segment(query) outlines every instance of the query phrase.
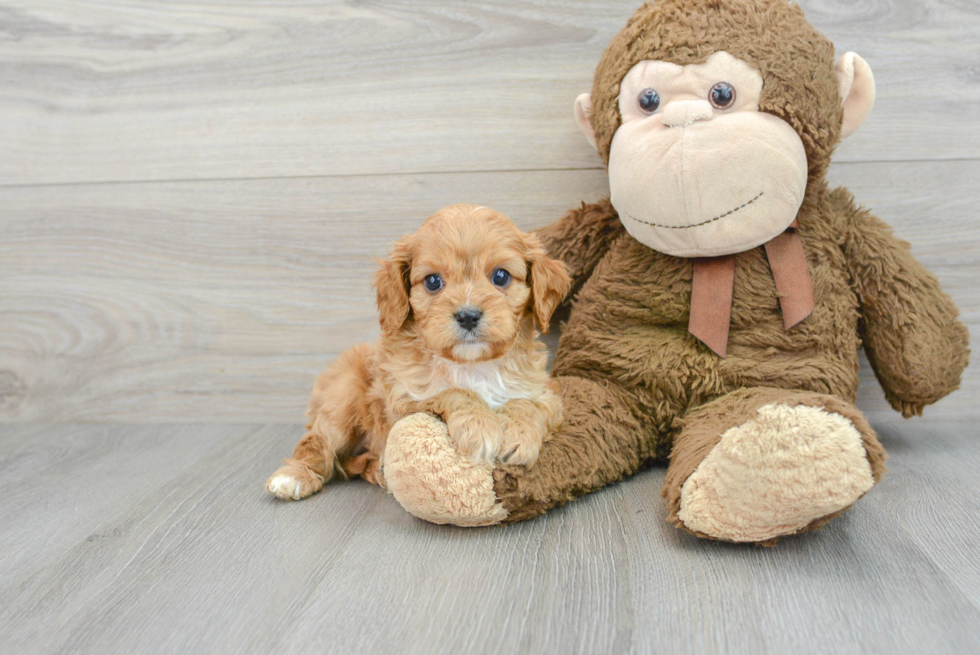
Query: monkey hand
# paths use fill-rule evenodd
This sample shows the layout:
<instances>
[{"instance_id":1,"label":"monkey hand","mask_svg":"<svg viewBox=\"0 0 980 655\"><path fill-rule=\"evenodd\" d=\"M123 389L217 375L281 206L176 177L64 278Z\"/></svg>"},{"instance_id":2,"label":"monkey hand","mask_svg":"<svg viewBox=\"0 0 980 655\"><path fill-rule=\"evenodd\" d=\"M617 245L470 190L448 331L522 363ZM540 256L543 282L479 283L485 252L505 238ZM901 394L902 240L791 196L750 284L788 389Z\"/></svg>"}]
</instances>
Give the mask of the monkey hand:
<instances>
[{"instance_id":1,"label":"monkey hand","mask_svg":"<svg viewBox=\"0 0 980 655\"><path fill-rule=\"evenodd\" d=\"M499 501L495 492L492 463L474 458L458 449L446 423L428 413L420 412L408 416L396 422L389 432L384 458L383 473L386 488L409 513L421 519L440 524L452 524L460 526L479 526L496 524L506 519L508 513Z\"/></svg>"},{"instance_id":2,"label":"monkey hand","mask_svg":"<svg viewBox=\"0 0 980 655\"><path fill-rule=\"evenodd\" d=\"M917 311L909 313L907 322L901 326L892 321L883 321L874 325L868 324L866 330L865 350L890 405L907 418L922 414L924 407L936 402L958 388L968 359L968 334L965 326L952 315L943 320L936 319L948 313L936 308L935 312L920 306Z\"/></svg>"}]
</instances>

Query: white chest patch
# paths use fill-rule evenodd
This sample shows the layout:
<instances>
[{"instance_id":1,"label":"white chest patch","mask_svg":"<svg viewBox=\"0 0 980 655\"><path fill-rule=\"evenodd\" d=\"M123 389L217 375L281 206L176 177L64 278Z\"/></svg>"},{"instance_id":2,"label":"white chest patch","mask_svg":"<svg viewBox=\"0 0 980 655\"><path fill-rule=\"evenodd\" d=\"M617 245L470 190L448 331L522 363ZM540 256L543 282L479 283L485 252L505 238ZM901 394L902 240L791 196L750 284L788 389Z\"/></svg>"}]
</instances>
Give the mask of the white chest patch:
<instances>
[{"instance_id":1,"label":"white chest patch","mask_svg":"<svg viewBox=\"0 0 980 655\"><path fill-rule=\"evenodd\" d=\"M479 395L492 408L500 407L513 399L529 397L529 389L524 385L512 383L508 385L502 372L500 362L495 361L468 363L458 363L439 358L433 362L433 373L430 383L423 389L411 394L417 400L424 400L450 388L458 388L470 390Z\"/></svg>"}]
</instances>

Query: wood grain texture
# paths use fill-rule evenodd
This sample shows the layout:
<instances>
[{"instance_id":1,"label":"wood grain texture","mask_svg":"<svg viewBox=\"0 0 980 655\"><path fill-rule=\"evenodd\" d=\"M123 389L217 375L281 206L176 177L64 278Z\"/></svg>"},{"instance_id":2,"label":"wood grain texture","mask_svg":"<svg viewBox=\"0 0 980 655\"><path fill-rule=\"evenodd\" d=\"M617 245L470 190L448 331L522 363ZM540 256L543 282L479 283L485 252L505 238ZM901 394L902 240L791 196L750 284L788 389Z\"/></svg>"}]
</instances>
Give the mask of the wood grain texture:
<instances>
[{"instance_id":1,"label":"wood grain texture","mask_svg":"<svg viewBox=\"0 0 980 655\"><path fill-rule=\"evenodd\" d=\"M785 540L774 548L741 547L698 540L668 525L659 492L664 469L653 469L529 522L503 528L463 529L431 525L411 518L383 491L360 482L334 484L301 504L275 501L260 486L300 433L294 426L0 426L0 516L0 605L0 652L76 653L85 652L196 653L224 652L433 653L726 653L969 653L980 649L980 600L976 592L975 524L980 435L974 423L933 423L927 431L910 424L881 431L892 453L891 474L852 510L820 532Z\"/></svg>"},{"instance_id":2,"label":"wood grain texture","mask_svg":"<svg viewBox=\"0 0 980 655\"><path fill-rule=\"evenodd\" d=\"M980 372L968 368L962 389L915 420L898 424L865 363L859 404L871 416L889 453L891 474L858 505L819 533L784 541L773 550L701 542L668 526L659 493L664 470L652 469L531 522L500 529L454 529L417 522L380 490L362 483L337 484L302 504L275 502L260 487L295 443L313 378L341 350L378 333L370 283L374 258L438 207L462 201L492 205L532 229L607 191L605 175L570 117L573 97L588 89L601 51L640 1L344 2L129 2L0 0L0 518L0 652L635 653L957 653L980 652L980 569L977 565ZM879 99L868 123L840 147L830 176L897 229L958 303L972 332L980 331L980 265L976 210L980 203L980 5L972 0L802 0L807 15L840 49L862 53L875 70Z\"/></svg>"},{"instance_id":3,"label":"wood grain texture","mask_svg":"<svg viewBox=\"0 0 980 655\"><path fill-rule=\"evenodd\" d=\"M873 500L897 518L899 527L914 538L920 547L974 605L980 607L980 525L976 519L980 514L980 496L977 492L980 463L980 450L977 446L977 436L980 431L975 425L922 423L914 428L878 425L881 440L893 455L888 465L891 473Z\"/></svg>"},{"instance_id":4,"label":"wood grain texture","mask_svg":"<svg viewBox=\"0 0 980 655\"><path fill-rule=\"evenodd\" d=\"M575 95L591 88L591 75L604 47L637 6L637 1L390 2L212 3L136 1L123 4L78 0L4 0L0 10L0 185L24 184L479 171L598 168L598 159L576 129L570 112ZM841 162L977 158L980 148L976 109L980 102L980 4L966 0L803 0L808 18L844 51L860 51L876 72L878 99L872 118L839 152Z\"/></svg>"},{"instance_id":5,"label":"wood grain texture","mask_svg":"<svg viewBox=\"0 0 980 655\"><path fill-rule=\"evenodd\" d=\"M394 238L415 229L424 217L444 204L465 200L499 208L527 229L547 224L584 199L593 200L608 189L600 171L535 172L100 185L0 189L0 421L120 421L301 422L315 374L343 349L378 335L371 282L374 256L382 256ZM848 183L861 201L895 226L899 235L914 242L916 255L938 275L974 332L980 329L980 266L974 209L980 204L980 162L836 164L831 175L835 183ZM980 374L968 368L964 389L926 411L929 418L976 416ZM894 418L866 365L860 405L878 419Z\"/></svg>"}]
</instances>

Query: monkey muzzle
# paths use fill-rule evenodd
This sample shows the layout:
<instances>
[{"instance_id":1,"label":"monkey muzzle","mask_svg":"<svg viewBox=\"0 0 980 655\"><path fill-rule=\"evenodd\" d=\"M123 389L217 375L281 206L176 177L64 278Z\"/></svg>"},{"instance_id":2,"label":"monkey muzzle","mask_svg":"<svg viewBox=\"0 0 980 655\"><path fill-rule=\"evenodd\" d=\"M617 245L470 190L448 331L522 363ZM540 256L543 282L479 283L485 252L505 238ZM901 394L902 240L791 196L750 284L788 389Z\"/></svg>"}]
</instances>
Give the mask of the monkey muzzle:
<instances>
[{"instance_id":1,"label":"monkey muzzle","mask_svg":"<svg viewBox=\"0 0 980 655\"><path fill-rule=\"evenodd\" d=\"M667 129L639 120L623 124L615 134L610 148L609 169L611 200L628 232L641 243L666 254L683 257L712 257L742 252L763 244L782 233L795 220L807 186L807 160L802 141L794 129L778 117L762 112L739 112L716 117L706 101L675 101L665 107L660 120Z\"/></svg>"}]
</instances>

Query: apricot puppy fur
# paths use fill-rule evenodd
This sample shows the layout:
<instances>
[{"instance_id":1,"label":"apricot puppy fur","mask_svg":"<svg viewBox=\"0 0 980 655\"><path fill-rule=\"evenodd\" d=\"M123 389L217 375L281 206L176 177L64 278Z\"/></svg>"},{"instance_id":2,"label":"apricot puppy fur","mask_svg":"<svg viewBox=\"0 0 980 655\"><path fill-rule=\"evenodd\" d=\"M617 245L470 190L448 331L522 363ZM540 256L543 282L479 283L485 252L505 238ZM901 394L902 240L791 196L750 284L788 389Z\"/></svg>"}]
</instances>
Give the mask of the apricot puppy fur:
<instances>
[{"instance_id":1,"label":"apricot puppy fur","mask_svg":"<svg viewBox=\"0 0 980 655\"><path fill-rule=\"evenodd\" d=\"M569 277L564 264L549 258L534 235L521 232L506 216L485 207L454 204L429 217L418 231L399 240L375 277L381 334L376 344L360 344L346 351L318 377L309 407L307 432L283 466L265 483L268 492L282 499L302 499L318 491L335 473L345 478L359 475L375 484L383 484L379 471L389 429L397 420L415 412L430 412L442 418L460 450L478 460L533 465L543 442L561 423L561 405L546 372L546 348L537 338L535 325L546 332L552 313L569 290Z\"/></svg>"}]
</instances>

